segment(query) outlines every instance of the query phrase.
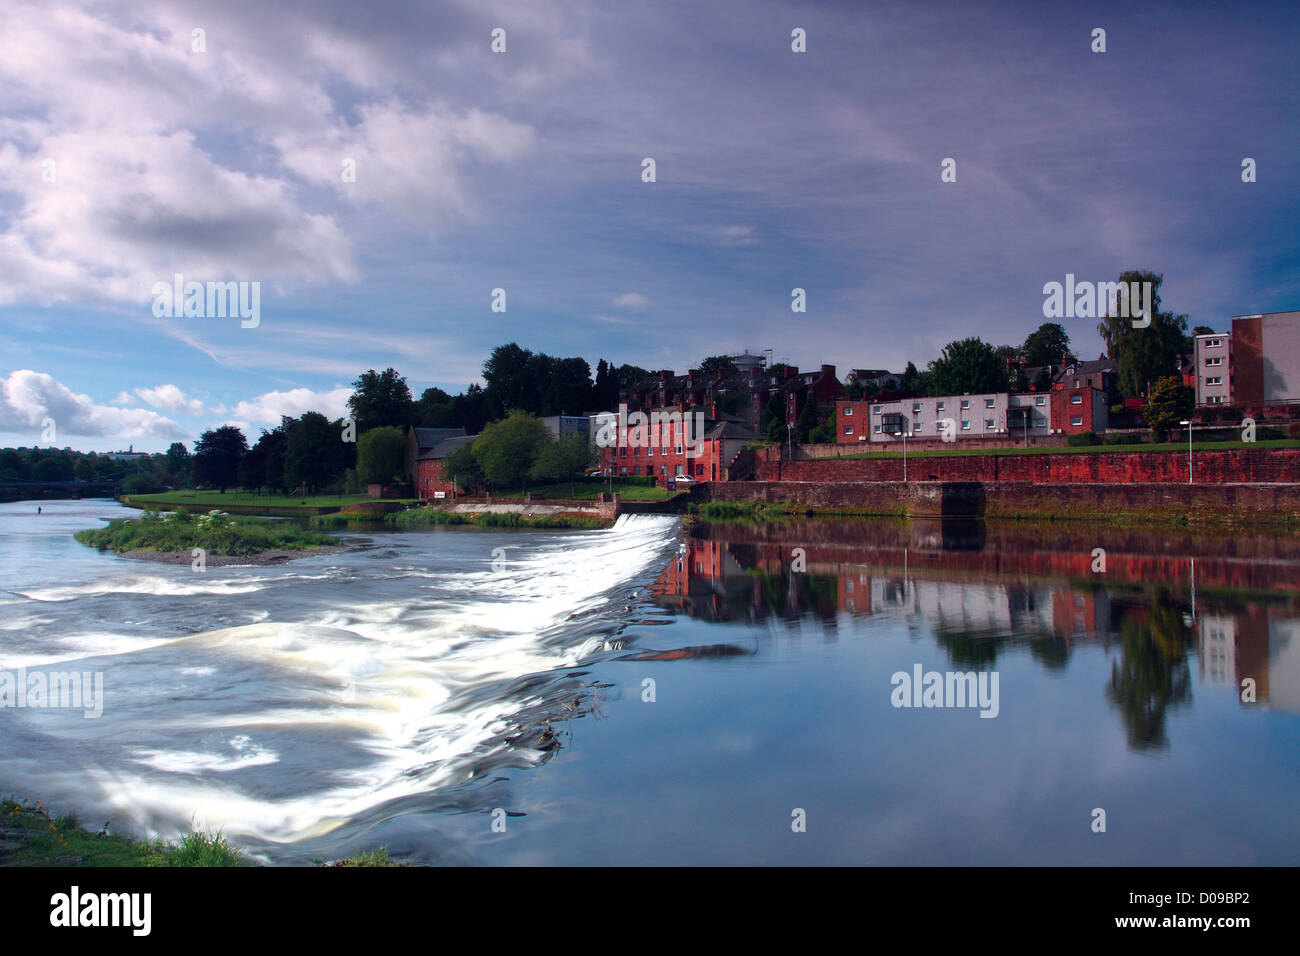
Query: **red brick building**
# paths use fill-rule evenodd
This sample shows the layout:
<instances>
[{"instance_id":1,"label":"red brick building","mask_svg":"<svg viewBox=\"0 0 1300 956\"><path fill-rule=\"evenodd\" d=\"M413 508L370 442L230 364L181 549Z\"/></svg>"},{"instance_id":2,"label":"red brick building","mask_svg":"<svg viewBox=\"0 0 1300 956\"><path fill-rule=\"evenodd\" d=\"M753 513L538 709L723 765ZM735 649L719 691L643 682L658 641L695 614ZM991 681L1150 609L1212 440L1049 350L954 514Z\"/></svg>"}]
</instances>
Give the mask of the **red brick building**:
<instances>
[{"instance_id":1,"label":"red brick building","mask_svg":"<svg viewBox=\"0 0 1300 956\"><path fill-rule=\"evenodd\" d=\"M674 408L657 408L646 414L647 423L639 425L640 417L634 414L618 429L617 444L600 448L600 466L603 475L654 477L656 486L676 477L687 477L695 481L725 481L745 446L758 439L758 435L739 423L692 416L703 410L678 407ZM676 415L676 421L665 417Z\"/></svg>"},{"instance_id":2,"label":"red brick building","mask_svg":"<svg viewBox=\"0 0 1300 956\"><path fill-rule=\"evenodd\" d=\"M408 430L406 456L406 472L414 488L416 496L423 499L433 499L463 494L467 489L454 487L452 482L442 477L443 460L472 441L476 436L466 436L464 428L420 428L412 427Z\"/></svg>"}]
</instances>

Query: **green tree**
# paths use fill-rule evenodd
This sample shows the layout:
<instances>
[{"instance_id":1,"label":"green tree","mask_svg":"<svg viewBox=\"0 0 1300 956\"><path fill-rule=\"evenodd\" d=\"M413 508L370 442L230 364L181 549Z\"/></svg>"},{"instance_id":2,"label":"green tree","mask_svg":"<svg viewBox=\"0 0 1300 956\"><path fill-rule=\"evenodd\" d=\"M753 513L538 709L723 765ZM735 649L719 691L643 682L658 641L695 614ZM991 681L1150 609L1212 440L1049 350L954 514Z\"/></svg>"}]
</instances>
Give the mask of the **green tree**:
<instances>
[{"instance_id":1,"label":"green tree","mask_svg":"<svg viewBox=\"0 0 1300 956\"><path fill-rule=\"evenodd\" d=\"M196 483L215 486L222 492L236 484L239 463L248 450L247 439L237 427L226 425L213 430L203 432L195 446L193 467Z\"/></svg>"},{"instance_id":2,"label":"green tree","mask_svg":"<svg viewBox=\"0 0 1300 956\"><path fill-rule=\"evenodd\" d=\"M560 439L550 441L539 448L529 473L534 480L568 481L571 486L571 495L576 495L575 480L592 463L595 456L587 436L583 434L572 434Z\"/></svg>"},{"instance_id":3,"label":"green tree","mask_svg":"<svg viewBox=\"0 0 1300 956\"><path fill-rule=\"evenodd\" d=\"M1206 335L1210 335L1215 334L1214 330L1207 326L1201 325L1197 325L1192 331L1193 336Z\"/></svg>"},{"instance_id":4,"label":"green tree","mask_svg":"<svg viewBox=\"0 0 1300 956\"><path fill-rule=\"evenodd\" d=\"M1009 383L1004 363L999 360L993 347L976 337L950 342L943 349L940 357L930 362L928 394L934 396L1007 392Z\"/></svg>"},{"instance_id":5,"label":"green tree","mask_svg":"<svg viewBox=\"0 0 1300 956\"><path fill-rule=\"evenodd\" d=\"M1059 368L1063 365L1070 348L1069 336L1063 326L1053 321L1041 325L1026 338L1022 348L1024 363L1031 367L1051 365Z\"/></svg>"},{"instance_id":6,"label":"green tree","mask_svg":"<svg viewBox=\"0 0 1300 956\"><path fill-rule=\"evenodd\" d=\"M1158 380L1152 389L1151 394L1143 410L1147 424L1151 429L1156 440L1161 441L1165 440L1170 432L1180 421L1188 419L1194 407L1195 398L1193 389L1182 384L1181 380L1175 376L1168 376Z\"/></svg>"},{"instance_id":7,"label":"green tree","mask_svg":"<svg viewBox=\"0 0 1300 956\"><path fill-rule=\"evenodd\" d=\"M614 369L606 360L600 359L597 366L594 383L593 406L594 410L614 410L618 403L618 384Z\"/></svg>"},{"instance_id":8,"label":"green tree","mask_svg":"<svg viewBox=\"0 0 1300 956\"><path fill-rule=\"evenodd\" d=\"M516 408L503 419L488 424L473 443L475 457L481 466L485 483L489 488L514 490L523 486L539 449L551 440L550 433L539 418Z\"/></svg>"},{"instance_id":9,"label":"green tree","mask_svg":"<svg viewBox=\"0 0 1300 956\"><path fill-rule=\"evenodd\" d=\"M534 357L530 351L521 347L516 343L512 342L495 348L483 365L482 373L492 418L500 418L513 409L525 409L537 401L536 382L532 381L537 367L529 370L529 363Z\"/></svg>"},{"instance_id":10,"label":"green tree","mask_svg":"<svg viewBox=\"0 0 1300 956\"><path fill-rule=\"evenodd\" d=\"M380 374L372 369L364 373L353 383L354 391L348 400L348 406L355 422L358 434L377 427L398 426L404 427L414 422L415 406L406 380L390 367Z\"/></svg>"},{"instance_id":11,"label":"green tree","mask_svg":"<svg viewBox=\"0 0 1300 956\"><path fill-rule=\"evenodd\" d=\"M818 427L819 421L818 409L810 391L806 397L802 408L796 420L795 435L795 440L800 443L807 443L811 441L811 434Z\"/></svg>"},{"instance_id":12,"label":"green tree","mask_svg":"<svg viewBox=\"0 0 1300 956\"><path fill-rule=\"evenodd\" d=\"M431 387L424 391L415 406L412 423L420 427L434 427L439 428L456 427L455 416L455 399L441 388Z\"/></svg>"},{"instance_id":13,"label":"green tree","mask_svg":"<svg viewBox=\"0 0 1300 956\"><path fill-rule=\"evenodd\" d=\"M443 459L441 470L442 478L462 488L472 490L485 484L483 471L474 452L474 442L468 442Z\"/></svg>"},{"instance_id":14,"label":"green tree","mask_svg":"<svg viewBox=\"0 0 1300 956\"><path fill-rule=\"evenodd\" d=\"M718 369L723 369L725 375L731 375L737 373L738 369L731 357L724 355L707 356L700 364L699 371L707 377L714 377Z\"/></svg>"},{"instance_id":15,"label":"green tree","mask_svg":"<svg viewBox=\"0 0 1300 956\"><path fill-rule=\"evenodd\" d=\"M284 457L285 480L290 487L306 486L310 491L316 491L340 478L346 466L341 429L319 412L310 411L303 414L289 431Z\"/></svg>"},{"instance_id":16,"label":"green tree","mask_svg":"<svg viewBox=\"0 0 1300 956\"><path fill-rule=\"evenodd\" d=\"M1133 318L1111 314L1102 319L1098 331L1106 345L1107 354L1117 363L1119 393L1124 397L1136 397L1147 393L1151 383L1166 376L1177 375L1186 344L1185 339L1187 316L1160 311L1161 300L1159 292L1164 276L1147 271L1125 271L1118 279L1126 288L1131 283L1151 282L1150 326L1133 327Z\"/></svg>"},{"instance_id":17,"label":"green tree","mask_svg":"<svg viewBox=\"0 0 1300 956\"><path fill-rule=\"evenodd\" d=\"M1022 368L1016 368L1010 373L1008 387L1010 391L1019 393L1028 391L1030 383Z\"/></svg>"},{"instance_id":18,"label":"green tree","mask_svg":"<svg viewBox=\"0 0 1300 956\"><path fill-rule=\"evenodd\" d=\"M585 359L578 357L554 360L543 396L542 413L548 415L579 415L591 406L593 395L590 366Z\"/></svg>"},{"instance_id":19,"label":"green tree","mask_svg":"<svg viewBox=\"0 0 1300 956\"><path fill-rule=\"evenodd\" d=\"M64 482L74 480L75 474L73 465L69 457L60 454L41 459L32 469L32 476L33 480L44 482Z\"/></svg>"},{"instance_id":20,"label":"green tree","mask_svg":"<svg viewBox=\"0 0 1300 956\"><path fill-rule=\"evenodd\" d=\"M403 469L406 443L406 432L396 425L371 430L361 434L357 443L357 470L360 483L388 483L400 477Z\"/></svg>"},{"instance_id":21,"label":"green tree","mask_svg":"<svg viewBox=\"0 0 1300 956\"><path fill-rule=\"evenodd\" d=\"M169 446L165 456L167 469L179 485L188 486L191 479L192 460L189 452L184 444L180 442L174 442Z\"/></svg>"}]
</instances>

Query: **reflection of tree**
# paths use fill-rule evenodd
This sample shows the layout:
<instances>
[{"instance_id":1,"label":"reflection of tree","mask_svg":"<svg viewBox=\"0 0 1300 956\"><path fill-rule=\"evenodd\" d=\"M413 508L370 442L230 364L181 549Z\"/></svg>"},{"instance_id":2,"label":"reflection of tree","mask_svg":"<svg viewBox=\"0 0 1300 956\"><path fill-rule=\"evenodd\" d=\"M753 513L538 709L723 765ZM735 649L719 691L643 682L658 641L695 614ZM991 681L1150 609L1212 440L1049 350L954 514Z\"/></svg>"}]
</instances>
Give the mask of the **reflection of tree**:
<instances>
[{"instance_id":1,"label":"reflection of tree","mask_svg":"<svg viewBox=\"0 0 1300 956\"><path fill-rule=\"evenodd\" d=\"M794 573L784 568L778 574L751 567L746 572L751 576L758 579L764 607L772 614L783 617L797 616L802 611L811 610L820 617L833 617L837 611L838 591L837 578L804 572Z\"/></svg>"},{"instance_id":2,"label":"reflection of tree","mask_svg":"<svg viewBox=\"0 0 1300 956\"><path fill-rule=\"evenodd\" d=\"M998 652L1004 642L1004 638L996 636L989 632L981 632L936 625L934 631L937 642L946 649L954 666L973 668L979 670L991 668L996 660Z\"/></svg>"},{"instance_id":3,"label":"reflection of tree","mask_svg":"<svg viewBox=\"0 0 1300 956\"><path fill-rule=\"evenodd\" d=\"M1166 592L1156 594L1146 616L1131 610L1121 622L1122 649L1121 658L1112 662L1112 673L1107 692L1108 699L1119 708L1128 731L1129 747L1138 750L1164 749L1168 744L1165 732L1165 713L1168 708L1184 705L1190 701L1190 670L1187 653L1192 641L1191 629L1184 624L1181 613L1173 606Z\"/></svg>"},{"instance_id":4,"label":"reflection of tree","mask_svg":"<svg viewBox=\"0 0 1300 956\"><path fill-rule=\"evenodd\" d=\"M1063 637L1056 635L1044 635L1030 640L1029 647L1031 655L1038 661L1050 670L1063 670L1069 662L1070 656L1070 642Z\"/></svg>"}]
</instances>

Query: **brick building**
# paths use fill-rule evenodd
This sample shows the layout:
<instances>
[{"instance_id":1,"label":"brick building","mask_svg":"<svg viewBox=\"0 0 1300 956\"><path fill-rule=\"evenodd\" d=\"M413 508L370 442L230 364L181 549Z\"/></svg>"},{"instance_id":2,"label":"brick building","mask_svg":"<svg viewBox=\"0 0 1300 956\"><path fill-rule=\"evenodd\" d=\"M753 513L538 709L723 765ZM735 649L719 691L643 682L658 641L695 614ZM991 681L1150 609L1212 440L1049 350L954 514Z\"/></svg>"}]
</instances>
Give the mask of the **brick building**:
<instances>
[{"instance_id":1,"label":"brick building","mask_svg":"<svg viewBox=\"0 0 1300 956\"><path fill-rule=\"evenodd\" d=\"M617 444L600 448L600 467L603 475L653 477L657 485L671 479L686 477L696 481L726 481L747 445L759 439L758 435L740 423L688 417L696 410L678 408L652 409L651 424L628 425L625 432L620 430ZM664 421L660 416L677 416L675 420Z\"/></svg>"}]
</instances>

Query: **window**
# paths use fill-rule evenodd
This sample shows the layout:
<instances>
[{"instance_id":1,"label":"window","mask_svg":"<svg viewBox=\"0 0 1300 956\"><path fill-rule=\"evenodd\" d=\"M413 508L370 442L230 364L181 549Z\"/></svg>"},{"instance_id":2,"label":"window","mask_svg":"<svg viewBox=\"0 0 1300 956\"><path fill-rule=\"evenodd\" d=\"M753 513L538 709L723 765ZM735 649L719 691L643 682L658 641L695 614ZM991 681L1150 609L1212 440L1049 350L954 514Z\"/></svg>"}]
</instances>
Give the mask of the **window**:
<instances>
[{"instance_id":1,"label":"window","mask_svg":"<svg viewBox=\"0 0 1300 956\"><path fill-rule=\"evenodd\" d=\"M873 409L873 413L876 415L880 415L882 412L882 406L876 405Z\"/></svg>"},{"instance_id":2,"label":"window","mask_svg":"<svg viewBox=\"0 0 1300 956\"><path fill-rule=\"evenodd\" d=\"M684 465L678 464L675 471L675 477L682 477L684 474Z\"/></svg>"},{"instance_id":3,"label":"window","mask_svg":"<svg viewBox=\"0 0 1300 956\"><path fill-rule=\"evenodd\" d=\"M1083 403L1083 396L1080 394L1073 394L1070 400L1071 404L1079 405Z\"/></svg>"},{"instance_id":4,"label":"window","mask_svg":"<svg viewBox=\"0 0 1300 956\"><path fill-rule=\"evenodd\" d=\"M963 420L961 423L961 428L964 430L970 430L970 420Z\"/></svg>"},{"instance_id":5,"label":"window","mask_svg":"<svg viewBox=\"0 0 1300 956\"><path fill-rule=\"evenodd\" d=\"M1222 380L1221 376L1214 376L1212 377L1208 377L1205 381L1206 385L1222 385Z\"/></svg>"},{"instance_id":6,"label":"window","mask_svg":"<svg viewBox=\"0 0 1300 956\"><path fill-rule=\"evenodd\" d=\"M985 398L985 408L993 408L995 404L995 400L992 398Z\"/></svg>"},{"instance_id":7,"label":"window","mask_svg":"<svg viewBox=\"0 0 1300 956\"><path fill-rule=\"evenodd\" d=\"M1207 398L1209 404L1220 404L1224 402L1224 396L1211 396Z\"/></svg>"},{"instance_id":8,"label":"window","mask_svg":"<svg viewBox=\"0 0 1300 956\"><path fill-rule=\"evenodd\" d=\"M853 415L853 406L845 406L843 412L844 416L849 417Z\"/></svg>"},{"instance_id":9,"label":"window","mask_svg":"<svg viewBox=\"0 0 1300 956\"><path fill-rule=\"evenodd\" d=\"M1035 405L1038 407L1042 407L1046 405L1046 400L1044 396L1040 396L1035 398Z\"/></svg>"},{"instance_id":10,"label":"window","mask_svg":"<svg viewBox=\"0 0 1300 956\"><path fill-rule=\"evenodd\" d=\"M877 423L873 428L873 434L881 434L881 426Z\"/></svg>"},{"instance_id":11,"label":"window","mask_svg":"<svg viewBox=\"0 0 1300 956\"><path fill-rule=\"evenodd\" d=\"M945 410L945 402L940 401L936 403L936 412L941 412Z\"/></svg>"},{"instance_id":12,"label":"window","mask_svg":"<svg viewBox=\"0 0 1300 956\"><path fill-rule=\"evenodd\" d=\"M697 464L695 467L695 475L699 476L703 476L704 472L704 466L701 464Z\"/></svg>"},{"instance_id":13,"label":"window","mask_svg":"<svg viewBox=\"0 0 1300 956\"><path fill-rule=\"evenodd\" d=\"M1080 387L1080 379L1076 377L1073 383L1073 387L1077 388Z\"/></svg>"},{"instance_id":14,"label":"window","mask_svg":"<svg viewBox=\"0 0 1300 956\"><path fill-rule=\"evenodd\" d=\"M1207 357L1205 361L1205 366L1218 366L1222 364L1222 357Z\"/></svg>"},{"instance_id":15,"label":"window","mask_svg":"<svg viewBox=\"0 0 1300 956\"><path fill-rule=\"evenodd\" d=\"M960 406L962 410L970 409L970 401L967 399L962 399Z\"/></svg>"},{"instance_id":16,"label":"window","mask_svg":"<svg viewBox=\"0 0 1300 956\"><path fill-rule=\"evenodd\" d=\"M1083 420L1082 416L1075 416L1071 418L1071 426L1080 426L1083 424Z\"/></svg>"},{"instance_id":17,"label":"window","mask_svg":"<svg viewBox=\"0 0 1300 956\"><path fill-rule=\"evenodd\" d=\"M914 414L919 414L921 411L921 404L918 402L914 402L912 406L912 410Z\"/></svg>"},{"instance_id":18,"label":"window","mask_svg":"<svg viewBox=\"0 0 1300 956\"><path fill-rule=\"evenodd\" d=\"M854 431L852 426L845 426L842 432L846 435L853 435Z\"/></svg>"},{"instance_id":19,"label":"window","mask_svg":"<svg viewBox=\"0 0 1300 956\"><path fill-rule=\"evenodd\" d=\"M653 457L655 453L654 446L650 446L647 450L647 457Z\"/></svg>"},{"instance_id":20,"label":"window","mask_svg":"<svg viewBox=\"0 0 1300 956\"><path fill-rule=\"evenodd\" d=\"M985 428L990 429L994 428L995 420L991 418L985 418Z\"/></svg>"},{"instance_id":21,"label":"window","mask_svg":"<svg viewBox=\"0 0 1300 956\"><path fill-rule=\"evenodd\" d=\"M1207 339L1205 344L1207 348L1210 347L1221 347L1221 339L1217 338Z\"/></svg>"}]
</instances>

